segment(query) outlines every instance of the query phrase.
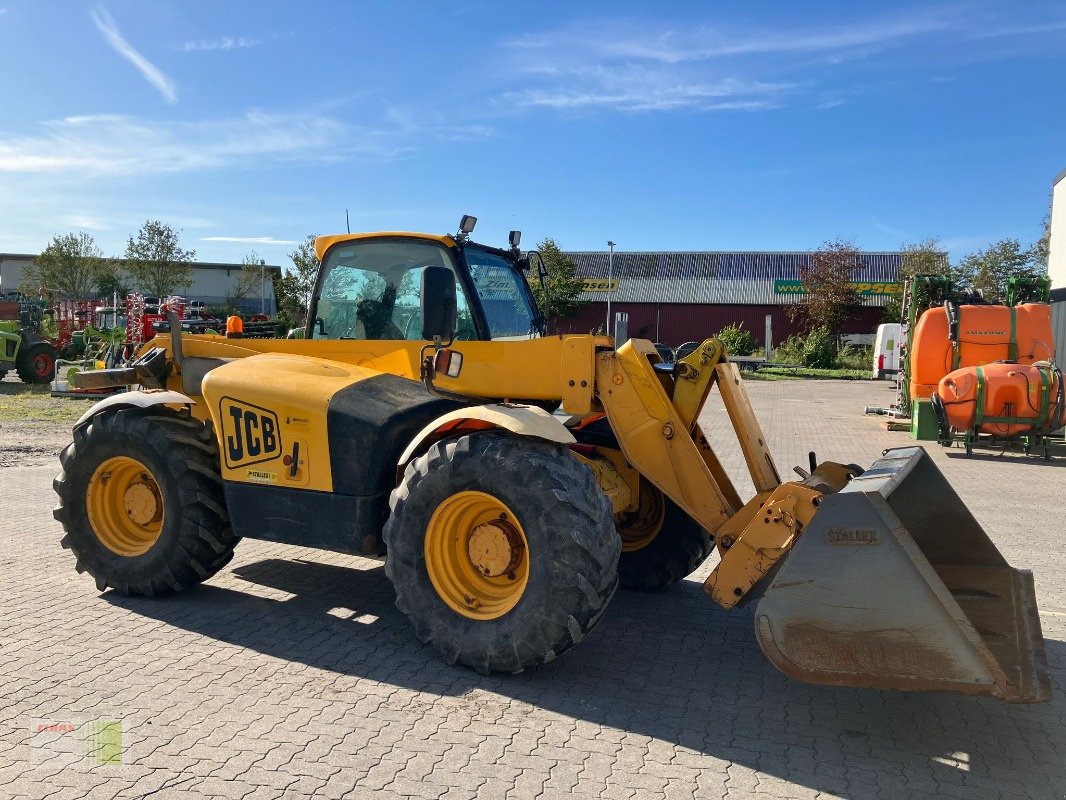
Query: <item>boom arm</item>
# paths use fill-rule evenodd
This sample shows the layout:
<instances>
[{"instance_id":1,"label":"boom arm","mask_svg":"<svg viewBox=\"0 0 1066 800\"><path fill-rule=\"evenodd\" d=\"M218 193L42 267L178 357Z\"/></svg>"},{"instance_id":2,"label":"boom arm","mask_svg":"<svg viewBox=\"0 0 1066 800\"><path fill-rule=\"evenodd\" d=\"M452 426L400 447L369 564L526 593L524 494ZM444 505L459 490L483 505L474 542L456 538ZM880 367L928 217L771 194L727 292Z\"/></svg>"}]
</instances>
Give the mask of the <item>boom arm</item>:
<instances>
[{"instance_id":1,"label":"boom arm","mask_svg":"<svg viewBox=\"0 0 1066 800\"><path fill-rule=\"evenodd\" d=\"M799 482L782 483L761 429L743 387L736 365L726 361L722 342L712 338L676 365L671 378L654 370L658 356L651 342L632 339L616 351L597 354L596 390L627 461L716 537L721 561L705 583L705 589L723 608L733 607L772 570L813 517L823 494L841 489L856 471L838 464L824 463ZM713 387L718 387L756 490L756 496L743 507L734 486L696 422Z\"/></svg>"}]
</instances>

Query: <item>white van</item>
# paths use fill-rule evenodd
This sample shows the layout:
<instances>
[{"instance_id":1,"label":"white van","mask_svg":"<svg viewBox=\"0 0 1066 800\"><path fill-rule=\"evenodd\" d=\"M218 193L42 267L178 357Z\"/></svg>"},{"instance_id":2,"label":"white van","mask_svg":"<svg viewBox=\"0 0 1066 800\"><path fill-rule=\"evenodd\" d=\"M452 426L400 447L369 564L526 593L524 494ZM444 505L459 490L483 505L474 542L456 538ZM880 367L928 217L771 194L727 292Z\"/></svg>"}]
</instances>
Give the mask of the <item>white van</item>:
<instances>
[{"instance_id":1,"label":"white van","mask_svg":"<svg viewBox=\"0 0 1066 800\"><path fill-rule=\"evenodd\" d=\"M885 323L878 326L873 348L872 378L881 379L897 375L899 371L901 323Z\"/></svg>"}]
</instances>

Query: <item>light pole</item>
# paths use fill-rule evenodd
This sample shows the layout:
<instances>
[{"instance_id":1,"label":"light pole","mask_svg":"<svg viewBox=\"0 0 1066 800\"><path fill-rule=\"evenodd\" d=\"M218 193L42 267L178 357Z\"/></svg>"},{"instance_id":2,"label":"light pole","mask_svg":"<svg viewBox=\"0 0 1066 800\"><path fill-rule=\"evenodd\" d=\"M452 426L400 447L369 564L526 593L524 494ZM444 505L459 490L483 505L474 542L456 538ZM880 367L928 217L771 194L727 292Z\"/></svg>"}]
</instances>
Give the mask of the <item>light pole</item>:
<instances>
[{"instance_id":1,"label":"light pole","mask_svg":"<svg viewBox=\"0 0 1066 800\"><path fill-rule=\"evenodd\" d=\"M261 315L265 315L265 260L260 258L261 276Z\"/></svg>"},{"instance_id":2,"label":"light pole","mask_svg":"<svg viewBox=\"0 0 1066 800\"><path fill-rule=\"evenodd\" d=\"M615 243L609 240L607 243L609 247L609 258L608 269L607 292L606 319L606 332L608 336L612 335L611 322L611 296L613 269L613 255Z\"/></svg>"}]
</instances>

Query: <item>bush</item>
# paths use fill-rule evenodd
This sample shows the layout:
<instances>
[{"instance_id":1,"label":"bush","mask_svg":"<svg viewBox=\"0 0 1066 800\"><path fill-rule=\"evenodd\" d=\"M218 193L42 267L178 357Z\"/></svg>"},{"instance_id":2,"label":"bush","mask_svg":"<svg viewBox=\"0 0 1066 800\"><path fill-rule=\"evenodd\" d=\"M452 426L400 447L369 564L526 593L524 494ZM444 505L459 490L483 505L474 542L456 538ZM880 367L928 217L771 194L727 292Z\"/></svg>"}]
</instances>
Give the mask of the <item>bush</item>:
<instances>
[{"instance_id":1,"label":"bush","mask_svg":"<svg viewBox=\"0 0 1066 800\"><path fill-rule=\"evenodd\" d=\"M793 334L781 342L773 351L773 360L780 363L798 365L803 363L803 354L805 338L800 334Z\"/></svg>"},{"instance_id":2,"label":"bush","mask_svg":"<svg viewBox=\"0 0 1066 800\"><path fill-rule=\"evenodd\" d=\"M835 367L838 349L836 337L826 327L819 327L811 331L806 338L804 350L804 365L813 368L831 369Z\"/></svg>"},{"instance_id":3,"label":"bush","mask_svg":"<svg viewBox=\"0 0 1066 800\"><path fill-rule=\"evenodd\" d=\"M748 356L754 353L756 349L756 343L751 333L743 329L743 324L733 324L724 328L715 335L722 341L729 356Z\"/></svg>"},{"instance_id":4,"label":"bush","mask_svg":"<svg viewBox=\"0 0 1066 800\"><path fill-rule=\"evenodd\" d=\"M225 305L210 305L205 307L204 312L207 318L226 320L228 316L237 313L229 307Z\"/></svg>"},{"instance_id":5,"label":"bush","mask_svg":"<svg viewBox=\"0 0 1066 800\"><path fill-rule=\"evenodd\" d=\"M805 335L795 334L784 340L775 350L774 357L776 361L791 364L798 364L810 368L831 369L836 366L837 350L837 339L826 327L819 327Z\"/></svg>"},{"instance_id":6,"label":"bush","mask_svg":"<svg viewBox=\"0 0 1066 800\"><path fill-rule=\"evenodd\" d=\"M836 359L836 366L840 369L870 369L872 362L872 347L849 345L844 345L838 352Z\"/></svg>"}]
</instances>

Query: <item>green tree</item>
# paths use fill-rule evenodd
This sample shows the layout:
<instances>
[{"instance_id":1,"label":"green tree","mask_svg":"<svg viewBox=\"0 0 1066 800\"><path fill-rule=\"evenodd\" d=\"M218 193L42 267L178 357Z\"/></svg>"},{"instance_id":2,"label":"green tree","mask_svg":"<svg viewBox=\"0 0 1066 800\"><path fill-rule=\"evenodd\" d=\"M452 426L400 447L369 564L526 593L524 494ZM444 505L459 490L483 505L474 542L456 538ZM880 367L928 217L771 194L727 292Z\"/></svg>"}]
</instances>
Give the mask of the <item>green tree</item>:
<instances>
[{"instance_id":1,"label":"green tree","mask_svg":"<svg viewBox=\"0 0 1066 800\"><path fill-rule=\"evenodd\" d=\"M163 298L171 294L177 289L191 284L193 275L192 262L196 255L195 251L182 249L179 240L179 232L161 221L148 219L136 235L129 237L125 254L125 267L134 283L146 294Z\"/></svg>"},{"instance_id":2,"label":"green tree","mask_svg":"<svg viewBox=\"0 0 1066 800\"><path fill-rule=\"evenodd\" d=\"M108 299L117 295L120 302L130 293L129 276L116 264L111 261L109 267L98 280L96 289L98 294L101 298Z\"/></svg>"},{"instance_id":3,"label":"green tree","mask_svg":"<svg viewBox=\"0 0 1066 800\"><path fill-rule=\"evenodd\" d=\"M315 234L306 237L289 256L293 265L274 277L274 288L278 306L279 315L285 318L294 327L302 326L305 322L312 293L320 265L315 249Z\"/></svg>"},{"instance_id":4,"label":"green tree","mask_svg":"<svg viewBox=\"0 0 1066 800\"><path fill-rule=\"evenodd\" d=\"M97 289L101 282L106 280L117 271L114 264L103 259L102 253L91 235L83 232L55 236L42 252L23 273L22 288L28 294L35 294L42 289L46 292L78 299L84 298Z\"/></svg>"},{"instance_id":5,"label":"green tree","mask_svg":"<svg viewBox=\"0 0 1066 800\"><path fill-rule=\"evenodd\" d=\"M950 264L938 237L931 237L914 243L906 243L900 246L901 259L898 283L884 307L884 320L891 322L899 322L901 318L903 285L906 278L920 274L933 274L946 275L950 273Z\"/></svg>"},{"instance_id":6,"label":"green tree","mask_svg":"<svg viewBox=\"0 0 1066 800\"><path fill-rule=\"evenodd\" d=\"M548 291L546 295L537 274L529 274L530 285L539 308L546 317L564 318L572 316L588 303L576 299L584 290L584 280L576 275L576 266L573 261L563 253L553 239L547 238L537 245L546 270Z\"/></svg>"},{"instance_id":7,"label":"green tree","mask_svg":"<svg viewBox=\"0 0 1066 800\"><path fill-rule=\"evenodd\" d=\"M1015 275L1035 275L1046 271L1046 264L1041 268L1038 264L1038 255L1035 247L1023 248L1017 239L1005 239L994 243L982 250L969 254L956 264L953 270L958 283L980 291L985 300L992 303L1004 303L1008 278Z\"/></svg>"},{"instance_id":8,"label":"green tree","mask_svg":"<svg viewBox=\"0 0 1066 800\"><path fill-rule=\"evenodd\" d=\"M242 258L242 265L225 297L225 303L228 313L238 313L241 301L259 295L262 290L263 270L262 261L258 253L253 251Z\"/></svg>"},{"instance_id":9,"label":"green tree","mask_svg":"<svg viewBox=\"0 0 1066 800\"><path fill-rule=\"evenodd\" d=\"M799 269L799 278L804 292L797 303L786 307L786 312L792 320L802 320L810 330L825 328L832 334L838 334L851 309L863 301L853 289L855 274L864 264L860 251L849 241L840 239L825 242L818 250L811 253L808 263Z\"/></svg>"},{"instance_id":10,"label":"green tree","mask_svg":"<svg viewBox=\"0 0 1066 800\"><path fill-rule=\"evenodd\" d=\"M1034 266L1037 272L1042 274L1047 272L1050 248L1051 228L1051 214L1049 209L1042 222L1042 226L1043 230L1041 238L1034 244L1032 249Z\"/></svg>"}]
</instances>

